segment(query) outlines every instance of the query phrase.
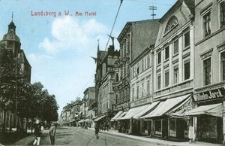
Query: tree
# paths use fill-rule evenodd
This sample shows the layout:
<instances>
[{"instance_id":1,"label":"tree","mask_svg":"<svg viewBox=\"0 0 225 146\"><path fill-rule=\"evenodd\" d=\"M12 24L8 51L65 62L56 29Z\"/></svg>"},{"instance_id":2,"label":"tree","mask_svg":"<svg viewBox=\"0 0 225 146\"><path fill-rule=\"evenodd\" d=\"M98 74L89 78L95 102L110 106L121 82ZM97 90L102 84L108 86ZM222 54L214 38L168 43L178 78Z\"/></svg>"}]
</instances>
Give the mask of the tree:
<instances>
[{"instance_id":1,"label":"tree","mask_svg":"<svg viewBox=\"0 0 225 146\"><path fill-rule=\"evenodd\" d=\"M14 59L13 58L13 54L11 50L3 48L4 47L0 46L0 106L2 109L4 113L3 122L3 132L5 132L5 127L6 111L8 110L12 110L14 106L14 98L16 78L16 70L15 66L16 64Z\"/></svg>"}]
</instances>

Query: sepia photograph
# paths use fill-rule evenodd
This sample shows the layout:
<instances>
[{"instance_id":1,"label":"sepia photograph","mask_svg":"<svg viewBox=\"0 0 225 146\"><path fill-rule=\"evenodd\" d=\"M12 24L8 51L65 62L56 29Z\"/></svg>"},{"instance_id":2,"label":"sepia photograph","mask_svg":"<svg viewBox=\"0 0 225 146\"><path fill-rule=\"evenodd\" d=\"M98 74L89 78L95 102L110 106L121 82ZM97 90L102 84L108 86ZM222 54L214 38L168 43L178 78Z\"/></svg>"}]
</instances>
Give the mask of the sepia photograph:
<instances>
[{"instance_id":1,"label":"sepia photograph","mask_svg":"<svg viewBox=\"0 0 225 146\"><path fill-rule=\"evenodd\" d=\"M225 146L225 0L74 0L0 0L0 146L34 145L85 146L218 146Z\"/></svg>"}]
</instances>

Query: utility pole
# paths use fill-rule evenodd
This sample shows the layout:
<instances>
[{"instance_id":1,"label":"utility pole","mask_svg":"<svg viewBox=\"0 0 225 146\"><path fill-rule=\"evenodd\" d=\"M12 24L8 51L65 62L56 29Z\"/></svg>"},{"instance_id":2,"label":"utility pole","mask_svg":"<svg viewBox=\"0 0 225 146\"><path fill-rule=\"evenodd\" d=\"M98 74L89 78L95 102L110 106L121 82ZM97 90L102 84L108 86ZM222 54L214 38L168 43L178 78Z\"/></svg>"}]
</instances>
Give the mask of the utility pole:
<instances>
[{"instance_id":1,"label":"utility pole","mask_svg":"<svg viewBox=\"0 0 225 146\"><path fill-rule=\"evenodd\" d=\"M156 8L158 7L153 6L149 6L149 10L152 10L152 14L151 15L154 21L154 16L155 16L157 15L153 12L158 9Z\"/></svg>"}]
</instances>

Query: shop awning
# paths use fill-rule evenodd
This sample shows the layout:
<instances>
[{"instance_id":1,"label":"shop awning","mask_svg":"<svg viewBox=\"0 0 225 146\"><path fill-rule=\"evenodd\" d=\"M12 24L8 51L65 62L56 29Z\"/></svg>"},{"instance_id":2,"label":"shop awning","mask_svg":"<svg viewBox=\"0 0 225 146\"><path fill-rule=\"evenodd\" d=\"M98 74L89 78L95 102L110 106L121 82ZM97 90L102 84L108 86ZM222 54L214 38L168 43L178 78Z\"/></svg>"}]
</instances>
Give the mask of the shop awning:
<instances>
[{"instance_id":1,"label":"shop awning","mask_svg":"<svg viewBox=\"0 0 225 146\"><path fill-rule=\"evenodd\" d=\"M183 118L185 117L185 113L188 111L192 110L192 99L190 95L188 98L184 100L184 101L174 108L168 112L167 111L166 115L177 118Z\"/></svg>"},{"instance_id":2,"label":"shop awning","mask_svg":"<svg viewBox=\"0 0 225 146\"><path fill-rule=\"evenodd\" d=\"M85 119L84 122L92 123L91 122L93 121L90 119Z\"/></svg>"},{"instance_id":3,"label":"shop awning","mask_svg":"<svg viewBox=\"0 0 225 146\"><path fill-rule=\"evenodd\" d=\"M222 117L222 113L223 109L222 107L222 103L217 103L219 104L215 104L200 106L198 107L185 113L185 115L190 116L206 115L209 115L218 117Z\"/></svg>"},{"instance_id":4,"label":"shop awning","mask_svg":"<svg viewBox=\"0 0 225 146\"><path fill-rule=\"evenodd\" d=\"M177 98L172 98L168 99L165 101L160 102L158 105L153 111L146 115L140 118L150 118L163 116L163 115L176 106L180 104L191 95L183 95L185 96L175 97Z\"/></svg>"},{"instance_id":5,"label":"shop awning","mask_svg":"<svg viewBox=\"0 0 225 146\"><path fill-rule=\"evenodd\" d=\"M143 106L132 108L130 109L125 116L117 119L118 120L127 120L133 118L133 116L137 115L139 113L143 110L147 108L149 105L145 105Z\"/></svg>"},{"instance_id":6,"label":"shop awning","mask_svg":"<svg viewBox=\"0 0 225 146\"><path fill-rule=\"evenodd\" d=\"M115 121L115 119L119 117L123 112L124 111L119 111L111 120L111 121Z\"/></svg>"},{"instance_id":7,"label":"shop awning","mask_svg":"<svg viewBox=\"0 0 225 146\"><path fill-rule=\"evenodd\" d=\"M123 117L128 113L126 112L124 112L116 118L115 117L115 121L119 121L117 120Z\"/></svg>"},{"instance_id":8,"label":"shop awning","mask_svg":"<svg viewBox=\"0 0 225 146\"><path fill-rule=\"evenodd\" d=\"M138 119L142 116L146 114L148 112L156 107L159 103L159 101L155 102L152 102L154 103L150 104L144 109L140 112L134 116L133 117L134 119Z\"/></svg>"},{"instance_id":9,"label":"shop awning","mask_svg":"<svg viewBox=\"0 0 225 146\"><path fill-rule=\"evenodd\" d=\"M103 115L99 117L94 120L95 122L99 121L105 117L107 116L105 115Z\"/></svg>"}]
</instances>

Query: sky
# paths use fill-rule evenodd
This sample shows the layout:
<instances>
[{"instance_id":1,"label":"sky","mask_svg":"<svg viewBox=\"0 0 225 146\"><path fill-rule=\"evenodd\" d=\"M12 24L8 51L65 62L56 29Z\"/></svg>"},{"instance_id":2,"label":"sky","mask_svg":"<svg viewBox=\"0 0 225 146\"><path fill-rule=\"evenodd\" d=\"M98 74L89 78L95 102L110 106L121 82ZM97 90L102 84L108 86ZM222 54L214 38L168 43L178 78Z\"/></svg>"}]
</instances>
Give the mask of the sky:
<instances>
[{"instance_id":1,"label":"sky","mask_svg":"<svg viewBox=\"0 0 225 146\"><path fill-rule=\"evenodd\" d=\"M59 114L61 113L62 109L66 104L76 100L77 97L83 98L83 92L89 87L94 86L94 77L96 65L92 57L96 57L97 47L99 39L100 50L105 50L111 43L111 41L108 42L108 36L112 30L112 36L116 38L119 34L127 22L134 21L139 21L148 19L152 19L152 12L149 8L149 6L153 6L157 7L155 19L160 19L172 6L177 0L123 0L117 19L115 19L121 0L31 0L0 0L0 40L7 33L9 23L13 20L16 26L16 34L19 36L21 44L21 49L23 49L29 62L32 67L31 83L41 82L45 89L47 89L50 95L55 95L59 108ZM117 40L115 38L115 45L117 50L119 50L119 45ZM115 20L115 25L113 29L112 28ZM38 12L43 15L37 15Z\"/></svg>"}]
</instances>

